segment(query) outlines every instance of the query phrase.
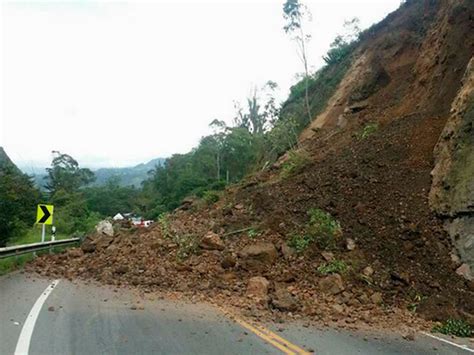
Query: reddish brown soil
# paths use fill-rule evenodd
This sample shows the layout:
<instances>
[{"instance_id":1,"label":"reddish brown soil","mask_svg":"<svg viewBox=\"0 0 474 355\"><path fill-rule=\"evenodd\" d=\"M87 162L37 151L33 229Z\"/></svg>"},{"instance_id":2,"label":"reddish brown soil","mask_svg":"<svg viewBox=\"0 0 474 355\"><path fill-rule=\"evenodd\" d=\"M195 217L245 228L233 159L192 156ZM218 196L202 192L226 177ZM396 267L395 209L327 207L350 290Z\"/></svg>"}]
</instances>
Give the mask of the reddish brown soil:
<instances>
[{"instance_id":1,"label":"reddish brown soil","mask_svg":"<svg viewBox=\"0 0 474 355\"><path fill-rule=\"evenodd\" d=\"M282 317L271 302L275 289L282 285L297 299L298 307L294 314L326 321L341 321L349 327L359 322L394 327L404 324L428 326L415 316L419 315L432 320L442 320L452 317L464 317L474 324L474 284L454 274L457 265L451 260L452 245L442 228L442 223L430 210L428 201L433 163L433 149L446 122L452 100L459 88L464 69L474 51L473 2L463 1L461 8L454 3L426 2L427 8L419 7L415 2L392 15L370 36L364 39L357 54L376 58L391 78L390 82L369 97L365 110L348 115L345 129L337 127L334 116L323 130L304 141L303 146L310 156L310 162L297 174L283 179L278 164L269 170L252 176L239 185L229 188L217 204L208 207L196 202L189 210L178 210L171 217L170 234L200 238L209 231L219 233L226 247L221 251L197 250L195 255L183 260L177 257L180 248L166 236L159 225L140 233L121 232L107 248L83 255L81 251L38 258L31 267L44 274L89 278L116 285L140 287L145 290L179 291L195 297L211 298L221 304L234 305L254 315L264 314ZM302 229L308 220L307 210L318 207L328 212L340 222L344 233L333 252L336 259L343 260L351 267L342 275L346 291L335 296L322 294L319 284L322 277L315 269L325 261L315 244L303 254L284 258L282 247L291 234ZM257 241L270 241L278 247L279 255L275 263L250 271L243 268L239 250ZM246 284L251 276L264 276L270 281L269 304L245 296ZM364 140L358 134L367 122L379 122L378 130ZM252 228L260 234L251 239L247 232L231 233L242 228ZM346 238L354 239L357 247L350 252L345 246ZM361 272L369 265L375 273L368 278L361 277ZM383 304L369 300L375 293L382 294ZM223 269L222 261L231 258L237 263ZM342 97L337 105L348 101L348 97Z\"/></svg>"}]
</instances>

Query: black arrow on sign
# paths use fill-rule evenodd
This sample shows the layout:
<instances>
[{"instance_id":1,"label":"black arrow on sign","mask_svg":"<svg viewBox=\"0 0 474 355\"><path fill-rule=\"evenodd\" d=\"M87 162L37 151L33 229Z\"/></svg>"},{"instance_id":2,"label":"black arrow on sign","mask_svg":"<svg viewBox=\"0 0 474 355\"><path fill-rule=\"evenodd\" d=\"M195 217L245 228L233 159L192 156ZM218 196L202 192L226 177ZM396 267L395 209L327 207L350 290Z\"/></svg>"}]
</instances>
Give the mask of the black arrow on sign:
<instances>
[{"instance_id":1,"label":"black arrow on sign","mask_svg":"<svg viewBox=\"0 0 474 355\"><path fill-rule=\"evenodd\" d=\"M46 206L42 205L40 205L40 207L44 214L42 218L37 222L39 223L45 223L51 215L49 211Z\"/></svg>"}]
</instances>

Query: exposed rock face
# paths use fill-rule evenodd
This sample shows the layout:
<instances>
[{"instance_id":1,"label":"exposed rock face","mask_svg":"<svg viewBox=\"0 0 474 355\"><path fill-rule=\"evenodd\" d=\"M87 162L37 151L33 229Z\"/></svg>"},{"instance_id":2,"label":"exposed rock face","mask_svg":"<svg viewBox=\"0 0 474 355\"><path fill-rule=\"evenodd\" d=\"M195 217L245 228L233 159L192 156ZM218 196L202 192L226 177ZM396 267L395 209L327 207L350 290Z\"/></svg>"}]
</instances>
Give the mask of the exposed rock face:
<instances>
[{"instance_id":1,"label":"exposed rock face","mask_svg":"<svg viewBox=\"0 0 474 355\"><path fill-rule=\"evenodd\" d=\"M432 172L433 182L429 197L431 206L438 214L447 218L445 225L462 260L474 268L474 58L471 59L463 79L463 85L452 105L451 114L436 146L434 151L436 164Z\"/></svg>"}]
</instances>

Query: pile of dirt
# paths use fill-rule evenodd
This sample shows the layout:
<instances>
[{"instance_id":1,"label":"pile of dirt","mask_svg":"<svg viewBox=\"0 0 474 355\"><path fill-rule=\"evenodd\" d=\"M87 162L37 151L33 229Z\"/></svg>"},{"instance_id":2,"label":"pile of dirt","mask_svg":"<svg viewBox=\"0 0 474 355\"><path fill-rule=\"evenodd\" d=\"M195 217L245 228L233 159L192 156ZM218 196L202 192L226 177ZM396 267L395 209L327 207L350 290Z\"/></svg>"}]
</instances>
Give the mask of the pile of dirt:
<instances>
[{"instance_id":1,"label":"pile of dirt","mask_svg":"<svg viewBox=\"0 0 474 355\"><path fill-rule=\"evenodd\" d=\"M30 267L44 275L91 279L114 285L138 287L146 291L174 291L237 307L249 315L281 318L283 314L352 326L367 324L388 327L407 325L429 327L418 315L433 322L462 317L474 325L474 284L455 273L461 262L452 253L452 242L442 227L442 222L431 210L428 202L433 164L433 150L447 121L451 104L461 86L461 78L473 53L474 35L473 27L474 5L468 1L425 2L409 1L362 40L351 68L326 109L303 134L301 147L310 160L291 177L281 173L281 167L290 157L284 157L270 169L250 177L239 185L229 188L216 204L208 206L188 201L184 206L150 229L133 233L121 232L113 236L97 234L88 237L80 249L72 249L62 254L39 257ZM342 234L329 251L314 243L301 253L288 246L288 240L308 223L308 211L313 208L323 209L341 224ZM326 273L317 268L335 262L346 265L345 269Z\"/></svg>"}]
</instances>

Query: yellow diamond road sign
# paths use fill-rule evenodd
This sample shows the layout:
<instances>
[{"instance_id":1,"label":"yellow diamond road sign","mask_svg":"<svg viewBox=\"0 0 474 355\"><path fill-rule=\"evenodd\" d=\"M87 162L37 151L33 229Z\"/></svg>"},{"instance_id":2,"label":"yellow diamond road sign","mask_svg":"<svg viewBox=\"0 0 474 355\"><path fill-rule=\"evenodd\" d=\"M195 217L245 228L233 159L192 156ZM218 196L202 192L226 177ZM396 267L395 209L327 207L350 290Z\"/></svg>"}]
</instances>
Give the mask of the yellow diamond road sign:
<instances>
[{"instance_id":1,"label":"yellow diamond road sign","mask_svg":"<svg viewBox=\"0 0 474 355\"><path fill-rule=\"evenodd\" d=\"M54 206L52 205L39 204L37 208L37 216L36 223L39 224L44 224L51 225L53 221L53 214Z\"/></svg>"}]
</instances>

